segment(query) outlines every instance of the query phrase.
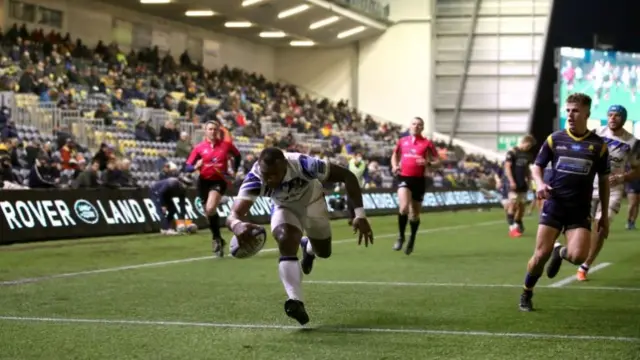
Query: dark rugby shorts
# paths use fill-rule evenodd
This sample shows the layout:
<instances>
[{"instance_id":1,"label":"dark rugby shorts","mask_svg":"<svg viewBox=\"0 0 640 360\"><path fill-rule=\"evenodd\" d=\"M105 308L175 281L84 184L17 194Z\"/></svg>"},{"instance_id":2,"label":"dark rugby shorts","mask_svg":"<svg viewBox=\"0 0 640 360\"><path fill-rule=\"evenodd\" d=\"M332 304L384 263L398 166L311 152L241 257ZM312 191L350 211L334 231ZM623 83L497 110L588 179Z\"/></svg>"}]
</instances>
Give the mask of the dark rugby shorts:
<instances>
[{"instance_id":1,"label":"dark rugby shorts","mask_svg":"<svg viewBox=\"0 0 640 360\"><path fill-rule=\"evenodd\" d=\"M629 194L640 194L640 180L630 181L626 186L626 192Z\"/></svg>"},{"instance_id":2,"label":"dark rugby shorts","mask_svg":"<svg viewBox=\"0 0 640 360\"><path fill-rule=\"evenodd\" d=\"M210 180L199 178L197 184L198 193L200 198L202 199L203 203L206 203L210 191L215 191L222 195L224 195L226 191L227 187L227 182L224 180Z\"/></svg>"},{"instance_id":3,"label":"dark rugby shorts","mask_svg":"<svg viewBox=\"0 0 640 360\"><path fill-rule=\"evenodd\" d=\"M589 205L566 205L556 199L547 199L544 203L540 216L539 224L549 226L557 229L560 231L565 231L580 228L591 230L591 222L592 222Z\"/></svg>"},{"instance_id":4,"label":"dark rugby shorts","mask_svg":"<svg viewBox=\"0 0 640 360\"><path fill-rule=\"evenodd\" d=\"M426 189L426 177L412 177L398 176L398 188L407 188L411 193L412 200L414 201L423 202L424 196Z\"/></svg>"}]
</instances>

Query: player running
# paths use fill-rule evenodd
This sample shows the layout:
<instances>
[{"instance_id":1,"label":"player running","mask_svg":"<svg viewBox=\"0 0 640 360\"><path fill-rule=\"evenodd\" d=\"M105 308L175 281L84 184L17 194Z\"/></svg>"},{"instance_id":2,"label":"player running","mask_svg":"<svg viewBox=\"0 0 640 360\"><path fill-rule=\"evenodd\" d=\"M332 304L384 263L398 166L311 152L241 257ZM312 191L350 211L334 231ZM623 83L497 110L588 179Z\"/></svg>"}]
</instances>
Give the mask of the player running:
<instances>
[{"instance_id":1,"label":"player running","mask_svg":"<svg viewBox=\"0 0 640 360\"><path fill-rule=\"evenodd\" d=\"M328 258L331 254L331 225L321 182L344 183L348 197L355 207L354 230L360 233L358 245L364 240L365 246L373 242L373 233L365 215L360 186L356 177L346 168L304 155L296 153L285 153L276 148L266 148L261 153L258 160L243 181L226 222L228 227L235 235L240 243L251 240L251 234L258 226L243 221L258 196L269 196L274 204L271 217L271 231L278 244L280 252L279 275L288 297L284 305L285 314L303 325L310 320L304 306L302 290L302 274L310 274L316 256L322 258ZM298 262L298 246L302 251L302 261Z\"/></svg>"},{"instance_id":2,"label":"player running","mask_svg":"<svg viewBox=\"0 0 640 360\"><path fill-rule=\"evenodd\" d=\"M398 187L399 213L398 217L399 237L393 248L397 251L401 250L404 244L407 221L410 225L411 233L405 252L409 256L413 251L416 237L420 223L420 214L426 188L426 172L437 164L438 154L436 149L432 142L421 135L424 128L424 121L419 116L412 120L410 127L410 136L403 137L398 141L391 158L392 172L398 176L399 183Z\"/></svg>"},{"instance_id":3,"label":"player running","mask_svg":"<svg viewBox=\"0 0 640 360\"><path fill-rule=\"evenodd\" d=\"M508 183L509 189L508 195L509 201L509 205L507 213L509 226L509 236L514 237L521 237L524 230L522 220L526 206L527 195L529 188L529 180L531 176L530 166L532 162L531 148L535 145L535 140L532 135L527 135L522 138L517 146L507 152L506 159L504 163L504 174Z\"/></svg>"},{"instance_id":4,"label":"player running","mask_svg":"<svg viewBox=\"0 0 640 360\"><path fill-rule=\"evenodd\" d=\"M597 128L593 132L604 140L608 147L611 171L609 179L610 194L608 204L609 208L608 215L610 224L614 216L619 212L624 194L624 183L640 177L640 168L635 160L636 156L637 139L623 127L627 119L627 111L622 105L611 105L608 110L608 125ZM579 268L576 276L579 281L586 281L588 272L590 267L601 250L604 242L604 237L599 233L597 225L602 215L602 204L598 195L598 180L594 184L594 191L591 206L591 214L595 227L591 234L591 246L586 260ZM625 170L629 167L630 171Z\"/></svg>"},{"instance_id":5,"label":"player running","mask_svg":"<svg viewBox=\"0 0 640 360\"><path fill-rule=\"evenodd\" d=\"M628 202L628 215L626 229L629 230L635 230L636 228L635 222L638 216L638 212L640 205L640 180L633 180L627 184L626 190L627 194Z\"/></svg>"},{"instance_id":6,"label":"player running","mask_svg":"<svg viewBox=\"0 0 640 360\"><path fill-rule=\"evenodd\" d=\"M240 166L241 156L237 148L230 142L224 140L224 134L219 123L215 121L209 121L204 125L205 139L194 148L186 162L186 171L192 171L199 170L199 175L197 183L198 193L201 200L205 202L205 211L207 215L210 229L213 237L212 242L213 252L219 257L223 257L225 241L222 237L220 231L220 221L217 208L227 189L227 182L225 178L228 173L229 154L234 158L233 173L235 174Z\"/></svg>"},{"instance_id":7,"label":"player running","mask_svg":"<svg viewBox=\"0 0 640 360\"><path fill-rule=\"evenodd\" d=\"M590 205L593 192L593 183L597 173L599 182L598 186L602 207L602 216L598 224L601 237L607 238L609 226L609 176L610 170L608 150L604 140L587 129L587 121L590 115L591 97L581 93L569 95L566 101L566 110L569 129L554 132L544 142L536 159L532 174L537 184L537 196L546 199L541 213L537 234L535 251L528 264L519 306L521 311L533 311L533 289L541 276L546 262L551 258L546 270L548 278L553 278L557 275L563 259L577 265L586 259L589 249L591 226ZM542 177L543 168L552 163L551 177L549 182L545 183ZM554 242L563 230L567 239L566 247Z\"/></svg>"},{"instance_id":8,"label":"player running","mask_svg":"<svg viewBox=\"0 0 640 360\"><path fill-rule=\"evenodd\" d=\"M182 175L180 178L172 177L157 181L150 187L150 200L154 203L158 217L160 218L161 233L164 235L177 235L178 233L172 226L173 219L177 217L177 223L184 222L184 217L186 214L186 187L191 185L192 181ZM178 198L178 206L177 208L173 200L174 198Z\"/></svg>"}]
</instances>

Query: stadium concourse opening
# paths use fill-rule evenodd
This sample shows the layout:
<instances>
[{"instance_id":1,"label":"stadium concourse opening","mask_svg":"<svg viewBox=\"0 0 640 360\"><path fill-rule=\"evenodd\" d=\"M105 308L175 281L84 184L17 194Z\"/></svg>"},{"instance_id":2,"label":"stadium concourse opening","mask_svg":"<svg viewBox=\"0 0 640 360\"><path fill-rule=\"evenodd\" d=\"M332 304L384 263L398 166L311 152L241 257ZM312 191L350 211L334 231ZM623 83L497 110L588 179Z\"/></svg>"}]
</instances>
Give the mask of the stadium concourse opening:
<instances>
[{"instance_id":1,"label":"stadium concourse opening","mask_svg":"<svg viewBox=\"0 0 640 360\"><path fill-rule=\"evenodd\" d=\"M640 12L640 2L620 0L558 0L553 2L549 17L547 33L538 75L537 87L531 112L530 133L534 135L539 145L552 132L558 129L558 106L562 106L563 99L557 98L558 94L557 87L560 82L558 77L559 69L563 65L558 63L558 48L563 47L609 50L640 53L640 43L637 36L640 32L640 22L637 17ZM640 118L640 114L630 114L630 117Z\"/></svg>"}]
</instances>

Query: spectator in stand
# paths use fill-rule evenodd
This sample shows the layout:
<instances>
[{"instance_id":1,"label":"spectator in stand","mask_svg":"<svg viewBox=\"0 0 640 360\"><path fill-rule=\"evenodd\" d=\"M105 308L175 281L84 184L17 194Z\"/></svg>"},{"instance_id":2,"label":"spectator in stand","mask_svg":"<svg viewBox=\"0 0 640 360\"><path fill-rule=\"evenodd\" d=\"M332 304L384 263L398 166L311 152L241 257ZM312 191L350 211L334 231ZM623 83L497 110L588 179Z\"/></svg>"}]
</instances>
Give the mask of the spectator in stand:
<instances>
[{"instance_id":1,"label":"spectator in stand","mask_svg":"<svg viewBox=\"0 0 640 360\"><path fill-rule=\"evenodd\" d=\"M121 188L120 181L120 172L117 168L117 159L113 158L109 158L106 169L102 173L101 183L104 187L111 188Z\"/></svg>"},{"instance_id":2,"label":"spectator in stand","mask_svg":"<svg viewBox=\"0 0 640 360\"><path fill-rule=\"evenodd\" d=\"M154 109L159 109L161 108L161 104L159 98L158 100L157 94L155 91L151 91L148 95L146 102L146 107Z\"/></svg>"},{"instance_id":3,"label":"spectator in stand","mask_svg":"<svg viewBox=\"0 0 640 360\"><path fill-rule=\"evenodd\" d=\"M123 91L121 88L117 88L119 89L116 89L111 99L111 101L112 109L119 112L124 110L126 107L126 103L124 98L123 97Z\"/></svg>"},{"instance_id":4,"label":"spectator in stand","mask_svg":"<svg viewBox=\"0 0 640 360\"><path fill-rule=\"evenodd\" d=\"M59 150L61 163L63 169L67 170L72 169L72 165L70 163L71 159L75 160L76 154L76 150L75 145L72 139L68 138L64 146Z\"/></svg>"},{"instance_id":5,"label":"spectator in stand","mask_svg":"<svg viewBox=\"0 0 640 360\"><path fill-rule=\"evenodd\" d=\"M99 188L98 176L98 172L101 165L99 160L95 159L92 162L90 167L80 173L75 180L73 184L74 188Z\"/></svg>"},{"instance_id":6,"label":"spectator in stand","mask_svg":"<svg viewBox=\"0 0 640 360\"><path fill-rule=\"evenodd\" d=\"M201 117L205 115L209 112L210 108L206 101L206 97L205 96L201 96L196 107L194 111L195 115L197 115Z\"/></svg>"},{"instance_id":7,"label":"spectator in stand","mask_svg":"<svg viewBox=\"0 0 640 360\"><path fill-rule=\"evenodd\" d=\"M99 165L99 171L104 171L107 167L108 160L115 156L113 154L113 149L107 144L106 143L102 143L99 150L94 156L93 161L98 161Z\"/></svg>"},{"instance_id":8,"label":"spectator in stand","mask_svg":"<svg viewBox=\"0 0 640 360\"><path fill-rule=\"evenodd\" d=\"M193 148L190 137L189 136L185 131L180 134L180 138L177 142L176 147L176 152L175 156L184 158L188 157L191 152Z\"/></svg>"},{"instance_id":9,"label":"spectator in stand","mask_svg":"<svg viewBox=\"0 0 640 360\"><path fill-rule=\"evenodd\" d=\"M127 159L123 159L118 162L117 167L118 172L117 181L120 186L123 187L134 188L139 186L136 181L133 177L130 171L131 161Z\"/></svg>"},{"instance_id":10,"label":"spectator in stand","mask_svg":"<svg viewBox=\"0 0 640 360\"><path fill-rule=\"evenodd\" d=\"M103 103L100 103L98 108L94 113L94 118L97 119L103 119L103 125L107 126L111 126L113 123L113 118L112 113L107 104Z\"/></svg>"},{"instance_id":11,"label":"spectator in stand","mask_svg":"<svg viewBox=\"0 0 640 360\"><path fill-rule=\"evenodd\" d=\"M5 156L0 156L0 189L5 190L14 190L23 189L27 188L21 185L22 181L12 170L11 162L9 158Z\"/></svg>"},{"instance_id":12,"label":"spectator in stand","mask_svg":"<svg viewBox=\"0 0 640 360\"><path fill-rule=\"evenodd\" d=\"M180 137L179 136L179 132L176 130L174 121L172 120L167 120L164 124L162 128L160 129L160 133L159 137L161 142L177 142Z\"/></svg>"},{"instance_id":13,"label":"spectator in stand","mask_svg":"<svg viewBox=\"0 0 640 360\"><path fill-rule=\"evenodd\" d=\"M139 141L153 141L155 140L155 136L149 131L149 127L146 121L142 120L136 125L135 130L135 139Z\"/></svg>"},{"instance_id":14,"label":"spectator in stand","mask_svg":"<svg viewBox=\"0 0 640 360\"><path fill-rule=\"evenodd\" d=\"M54 166L54 162L48 157L40 156L36 161L29 174L28 184L30 188L34 189L38 189L55 188L58 180Z\"/></svg>"},{"instance_id":15,"label":"spectator in stand","mask_svg":"<svg viewBox=\"0 0 640 360\"><path fill-rule=\"evenodd\" d=\"M12 120L9 120L3 128L1 134L0 134L2 139L16 138L18 137L18 133L15 124Z\"/></svg>"}]
</instances>

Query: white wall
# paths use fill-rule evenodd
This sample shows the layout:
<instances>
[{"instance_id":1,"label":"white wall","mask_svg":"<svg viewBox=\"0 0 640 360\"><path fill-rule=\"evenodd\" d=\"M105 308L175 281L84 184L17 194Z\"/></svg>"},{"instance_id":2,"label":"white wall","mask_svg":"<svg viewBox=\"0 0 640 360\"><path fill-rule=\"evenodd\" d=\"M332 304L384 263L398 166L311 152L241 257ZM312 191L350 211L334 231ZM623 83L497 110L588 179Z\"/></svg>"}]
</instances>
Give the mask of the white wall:
<instances>
[{"instance_id":1,"label":"white wall","mask_svg":"<svg viewBox=\"0 0 640 360\"><path fill-rule=\"evenodd\" d=\"M433 113L431 104L432 70L431 47L432 47L431 0L398 0L393 2L390 16L396 23L382 35L376 39L367 40L360 43L358 77L358 106L364 111L382 119L404 124L408 124L413 117L419 116L425 120L425 133L430 134L433 130Z\"/></svg>"},{"instance_id":2,"label":"white wall","mask_svg":"<svg viewBox=\"0 0 640 360\"><path fill-rule=\"evenodd\" d=\"M421 116L426 122L426 134L433 130L433 113L431 103L432 94L431 24L429 20L431 12L431 0L397 0L392 4L391 17L394 21L400 21L379 37L362 41L352 46L340 48L308 48L280 49L276 50L276 78L295 84L308 91L333 100L348 99L363 112L371 115L379 120L407 124L415 116Z\"/></svg>"},{"instance_id":3,"label":"white wall","mask_svg":"<svg viewBox=\"0 0 640 360\"><path fill-rule=\"evenodd\" d=\"M283 48L276 50L275 73L278 80L293 84L312 95L328 98L335 101L349 100L352 105L355 101L354 96L357 80L354 75L357 70L357 49L355 45L336 48L306 49L296 48Z\"/></svg>"},{"instance_id":4,"label":"white wall","mask_svg":"<svg viewBox=\"0 0 640 360\"><path fill-rule=\"evenodd\" d=\"M114 18L125 24L129 23L134 27L139 24L168 35L168 44L172 54L180 54L188 47L189 41L180 41L189 38L195 38L205 40L211 40L219 43L220 63L259 73L270 79L275 79L275 52L273 48L265 45L253 43L246 40L212 32L199 28L189 26L148 15L114 7L110 5L83 0L22 0L29 3L40 4L64 11L64 24L62 32L68 32L74 37L80 37L90 45L94 45L99 40L110 43L113 39L113 30ZM4 28L16 22L8 17L8 0L3 0L4 15L3 20Z\"/></svg>"}]
</instances>

